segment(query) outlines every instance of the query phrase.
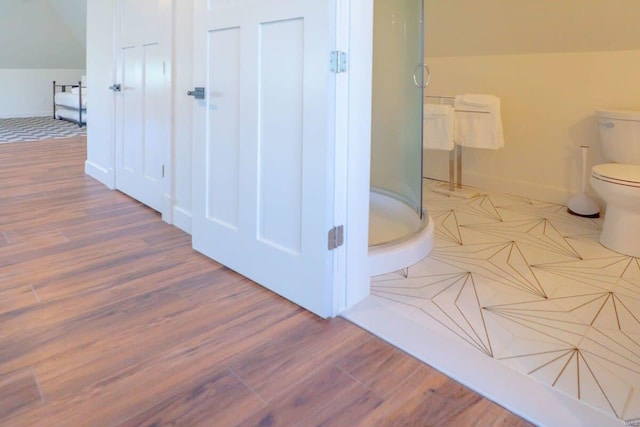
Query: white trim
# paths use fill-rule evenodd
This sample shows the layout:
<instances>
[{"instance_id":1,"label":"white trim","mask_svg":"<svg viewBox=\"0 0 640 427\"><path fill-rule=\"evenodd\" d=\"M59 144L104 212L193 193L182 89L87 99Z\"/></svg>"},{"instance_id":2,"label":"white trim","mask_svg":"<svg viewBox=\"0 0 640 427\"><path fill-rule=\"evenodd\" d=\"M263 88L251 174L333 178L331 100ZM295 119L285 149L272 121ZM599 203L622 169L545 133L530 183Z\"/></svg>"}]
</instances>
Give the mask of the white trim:
<instances>
[{"instance_id":1,"label":"white trim","mask_svg":"<svg viewBox=\"0 0 640 427\"><path fill-rule=\"evenodd\" d=\"M347 225L348 190L347 185L348 179L349 111L349 78L348 73L341 73L336 75L335 117L334 188L334 225ZM350 242L346 240L345 245L334 250L333 304L333 314L336 315L345 310L347 306L347 248ZM349 0L336 0L336 42L335 51L349 52L348 22L349 14Z\"/></svg>"},{"instance_id":2,"label":"white trim","mask_svg":"<svg viewBox=\"0 0 640 427\"><path fill-rule=\"evenodd\" d=\"M86 159L84 170L86 174L100 182L112 190L115 189L115 176L113 172L113 169L109 169L94 163Z\"/></svg>"},{"instance_id":3,"label":"white trim","mask_svg":"<svg viewBox=\"0 0 640 427\"><path fill-rule=\"evenodd\" d=\"M42 117L52 117L52 111L48 110L39 110L41 111L22 112L6 114L0 114L0 118L21 118Z\"/></svg>"},{"instance_id":4,"label":"white trim","mask_svg":"<svg viewBox=\"0 0 640 427\"><path fill-rule=\"evenodd\" d=\"M192 213L183 208L178 206L173 206L173 225L183 231L191 235L192 233Z\"/></svg>"},{"instance_id":5,"label":"white trim","mask_svg":"<svg viewBox=\"0 0 640 427\"><path fill-rule=\"evenodd\" d=\"M370 287L368 252L369 199L370 187L372 68L373 36L373 0L350 0L348 19L344 19L339 22L341 34L348 34L349 50L348 73L348 137L347 160L347 205L345 230L346 254L346 308L351 307L369 295Z\"/></svg>"},{"instance_id":6,"label":"white trim","mask_svg":"<svg viewBox=\"0 0 640 427\"><path fill-rule=\"evenodd\" d=\"M174 213L173 209L174 201L171 195L165 193L162 197L162 209L161 216L163 221L169 224L173 224L173 219Z\"/></svg>"},{"instance_id":7,"label":"white trim","mask_svg":"<svg viewBox=\"0 0 640 427\"><path fill-rule=\"evenodd\" d=\"M174 215L173 207L175 202L175 181L174 177L175 165L175 146L176 142L175 129L175 95L176 77L174 63L176 56L174 49L175 47L175 32L176 2L172 0L167 0L171 3L169 9L171 15L167 22L169 35L168 40L169 45L167 51L167 56L165 66L165 74L169 76L169 101L170 105L169 118L169 138L167 146L165 149L165 161L163 162L164 180L164 186L162 220L173 225Z\"/></svg>"},{"instance_id":8,"label":"white trim","mask_svg":"<svg viewBox=\"0 0 640 427\"><path fill-rule=\"evenodd\" d=\"M558 186L551 186L533 182L517 180L482 174L472 172L464 173L463 184L486 190L497 191L510 194L523 195L532 199L560 204L564 205L572 194L569 189Z\"/></svg>"},{"instance_id":9,"label":"white trim","mask_svg":"<svg viewBox=\"0 0 640 427\"><path fill-rule=\"evenodd\" d=\"M419 316L413 317L411 313L420 311L416 308L398 310L395 303L373 295L343 315L346 319L371 332L457 381L536 425L545 426L597 427L612 426L623 426L623 421L616 420L560 391L500 363L484 354L453 336L432 328L425 322L419 320ZM422 337L418 341L415 337Z\"/></svg>"}]
</instances>

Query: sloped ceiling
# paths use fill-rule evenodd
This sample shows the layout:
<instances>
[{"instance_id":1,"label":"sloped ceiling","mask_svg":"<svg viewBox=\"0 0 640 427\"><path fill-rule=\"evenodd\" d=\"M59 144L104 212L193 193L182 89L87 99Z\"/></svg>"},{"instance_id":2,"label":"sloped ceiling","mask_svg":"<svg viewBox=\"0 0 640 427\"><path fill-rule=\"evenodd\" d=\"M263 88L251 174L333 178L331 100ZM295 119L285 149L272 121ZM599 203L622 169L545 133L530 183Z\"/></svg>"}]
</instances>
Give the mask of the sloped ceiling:
<instances>
[{"instance_id":1,"label":"sloped ceiling","mask_svg":"<svg viewBox=\"0 0 640 427\"><path fill-rule=\"evenodd\" d=\"M87 11L86 0L47 0L52 9L57 13L60 18L67 26L81 46L86 49L86 21Z\"/></svg>"},{"instance_id":2,"label":"sloped ceiling","mask_svg":"<svg viewBox=\"0 0 640 427\"><path fill-rule=\"evenodd\" d=\"M84 69L86 62L86 0L0 0L0 68L41 68Z\"/></svg>"}]
</instances>

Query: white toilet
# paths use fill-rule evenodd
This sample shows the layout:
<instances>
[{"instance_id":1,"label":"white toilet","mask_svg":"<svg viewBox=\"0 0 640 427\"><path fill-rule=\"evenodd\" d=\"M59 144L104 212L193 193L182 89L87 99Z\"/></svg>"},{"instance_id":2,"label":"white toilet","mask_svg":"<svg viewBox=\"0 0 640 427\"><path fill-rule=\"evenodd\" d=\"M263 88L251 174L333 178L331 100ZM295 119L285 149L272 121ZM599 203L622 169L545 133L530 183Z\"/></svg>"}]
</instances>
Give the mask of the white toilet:
<instances>
[{"instance_id":1,"label":"white toilet","mask_svg":"<svg viewBox=\"0 0 640 427\"><path fill-rule=\"evenodd\" d=\"M604 156L610 163L597 165L592 168L590 180L591 186L606 203L606 211L600 241L603 245L619 253L636 257L640 257L640 111L606 110L597 110L596 113Z\"/></svg>"}]
</instances>

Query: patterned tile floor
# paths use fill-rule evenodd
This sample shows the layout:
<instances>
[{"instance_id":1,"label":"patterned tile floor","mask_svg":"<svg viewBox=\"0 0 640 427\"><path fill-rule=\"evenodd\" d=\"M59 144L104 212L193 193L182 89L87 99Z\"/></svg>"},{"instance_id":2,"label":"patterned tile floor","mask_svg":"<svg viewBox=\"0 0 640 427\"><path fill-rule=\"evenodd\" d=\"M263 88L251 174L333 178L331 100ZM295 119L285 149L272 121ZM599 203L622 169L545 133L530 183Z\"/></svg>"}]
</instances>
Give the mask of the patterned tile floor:
<instances>
[{"instance_id":1,"label":"patterned tile floor","mask_svg":"<svg viewBox=\"0 0 640 427\"><path fill-rule=\"evenodd\" d=\"M496 193L487 193L468 200L432 192L436 182L424 181L425 204L435 224L435 246L430 255L423 261L402 271L372 278L372 295L395 305L394 309L411 311L411 316L422 316L421 322L494 360L607 414L621 426L623 420L635 425L640 419L640 260L605 249L598 241L602 219L587 219L569 215L564 206Z\"/></svg>"},{"instance_id":2,"label":"patterned tile floor","mask_svg":"<svg viewBox=\"0 0 640 427\"><path fill-rule=\"evenodd\" d=\"M55 139L86 135L86 127L80 127L74 123L62 120L56 120L51 117L34 117L30 118L10 118L0 119L0 143L31 141L46 139Z\"/></svg>"}]
</instances>

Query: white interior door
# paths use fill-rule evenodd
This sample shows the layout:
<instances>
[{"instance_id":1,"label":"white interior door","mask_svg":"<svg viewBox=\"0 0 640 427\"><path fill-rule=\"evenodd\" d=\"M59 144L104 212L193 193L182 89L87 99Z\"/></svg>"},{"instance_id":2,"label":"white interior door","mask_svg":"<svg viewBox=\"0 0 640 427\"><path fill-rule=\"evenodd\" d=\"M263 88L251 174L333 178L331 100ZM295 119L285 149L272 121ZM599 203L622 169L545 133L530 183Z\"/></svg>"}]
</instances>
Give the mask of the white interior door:
<instances>
[{"instance_id":1,"label":"white interior door","mask_svg":"<svg viewBox=\"0 0 640 427\"><path fill-rule=\"evenodd\" d=\"M193 242L194 248L313 312L325 317L332 314L333 257L328 248L328 231L333 225L333 199L334 143L335 75L330 72L329 55L335 42L335 0L195 0L195 83L205 89L204 99L194 101Z\"/></svg>"},{"instance_id":2,"label":"white interior door","mask_svg":"<svg viewBox=\"0 0 640 427\"><path fill-rule=\"evenodd\" d=\"M115 158L116 188L158 211L163 211L163 197L171 128L171 107L170 36L171 0L117 0L116 29L116 83L120 85L116 90L116 141Z\"/></svg>"}]
</instances>

